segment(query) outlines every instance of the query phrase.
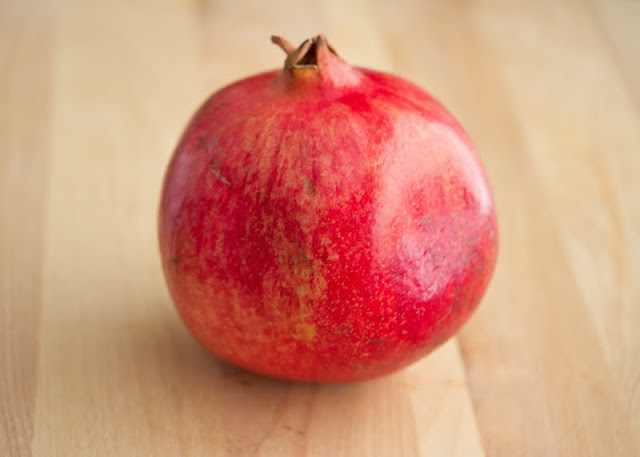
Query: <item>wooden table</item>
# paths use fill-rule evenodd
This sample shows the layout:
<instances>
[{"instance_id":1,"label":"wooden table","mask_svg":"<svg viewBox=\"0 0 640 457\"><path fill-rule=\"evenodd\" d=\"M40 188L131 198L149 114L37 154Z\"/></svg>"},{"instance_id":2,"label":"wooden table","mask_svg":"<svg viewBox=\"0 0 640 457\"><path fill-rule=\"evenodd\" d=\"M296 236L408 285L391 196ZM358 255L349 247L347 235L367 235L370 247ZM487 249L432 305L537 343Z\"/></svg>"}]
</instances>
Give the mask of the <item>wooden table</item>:
<instances>
[{"instance_id":1,"label":"wooden table","mask_svg":"<svg viewBox=\"0 0 640 457\"><path fill-rule=\"evenodd\" d=\"M0 456L180 456L640 456L640 2L603 0L522 2L326 1L139 1L3 0L0 13ZM322 31L349 62L401 74L433 92L458 115L478 147L493 185L500 219L501 253L494 279L480 309L456 339L405 371L373 382L343 386L315 386L269 381L221 364L198 345L184 329L171 305L161 273L156 237L156 211L163 170L187 118L208 93L237 78L282 65L283 53L268 41L273 32L297 42Z\"/></svg>"}]
</instances>

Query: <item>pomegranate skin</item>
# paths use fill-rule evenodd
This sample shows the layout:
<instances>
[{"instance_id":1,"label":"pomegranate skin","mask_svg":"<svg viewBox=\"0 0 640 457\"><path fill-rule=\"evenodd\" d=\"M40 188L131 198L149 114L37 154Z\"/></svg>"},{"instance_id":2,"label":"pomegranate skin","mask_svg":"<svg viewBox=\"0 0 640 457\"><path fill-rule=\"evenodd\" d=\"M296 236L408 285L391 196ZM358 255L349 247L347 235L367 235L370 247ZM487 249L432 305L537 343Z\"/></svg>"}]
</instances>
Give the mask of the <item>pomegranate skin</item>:
<instances>
[{"instance_id":1,"label":"pomegranate skin","mask_svg":"<svg viewBox=\"0 0 640 457\"><path fill-rule=\"evenodd\" d=\"M346 382L370 379L398 370L426 355L454 334L476 308L492 276L497 252L497 229L493 199L483 168L465 132L447 109L419 87L396 76L350 66L334 54L322 37L317 37L303 57L313 63L287 66L284 70L268 72L235 83L213 94L193 116L178 144L166 172L159 211L159 240L165 278L176 308L188 328L199 341L221 359L258 373L284 379L320 382Z\"/></svg>"}]
</instances>

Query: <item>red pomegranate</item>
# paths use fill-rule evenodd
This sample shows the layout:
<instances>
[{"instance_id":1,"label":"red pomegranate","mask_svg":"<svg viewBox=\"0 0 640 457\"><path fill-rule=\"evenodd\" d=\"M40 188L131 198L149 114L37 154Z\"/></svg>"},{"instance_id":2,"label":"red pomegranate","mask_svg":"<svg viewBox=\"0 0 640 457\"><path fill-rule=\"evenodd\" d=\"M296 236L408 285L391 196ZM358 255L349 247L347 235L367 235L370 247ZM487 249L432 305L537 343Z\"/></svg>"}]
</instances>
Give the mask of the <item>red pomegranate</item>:
<instances>
[{"instance_id":1,"label":"red pomegranate","mask_svg":"<svg viewBox=\"0 0 640 457\"><path fill-rule=\"evenodd\" d=\"M265 375L294 380L337 382L365 380L393 372L423 357L454 334L475 309L489 282L497 254L497 227L492 196L482 166L464 130L444 106L415 85L396 76L350 66L338 56L322 35L294 47L278 36L272 39L288 53L283 70L264 73L236 82L213 94L194 115L177 146L166 173L159 215L159 238L165 278L180 316L198 340L221 359Z\"/></svg>"}]
</instances>

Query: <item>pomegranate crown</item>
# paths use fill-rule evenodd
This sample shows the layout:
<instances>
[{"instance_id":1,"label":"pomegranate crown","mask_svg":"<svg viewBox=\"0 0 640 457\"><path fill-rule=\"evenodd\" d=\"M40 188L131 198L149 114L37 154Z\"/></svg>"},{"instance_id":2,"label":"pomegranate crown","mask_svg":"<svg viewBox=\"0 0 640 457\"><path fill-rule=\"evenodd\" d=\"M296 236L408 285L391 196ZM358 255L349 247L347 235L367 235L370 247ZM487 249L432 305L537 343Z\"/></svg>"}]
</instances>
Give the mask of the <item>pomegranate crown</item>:
<instances>
[{"instance_id":1,"label":"pomegranate crown","mask_svg":"<svg viewBox=\"0 0 640 457\"><path fill-rule=\"evenodd\" d=\"M321 49L327 49L332 53L337 56L335 49L330 46L325 36L320 34L302 42L297 48L287 40L279 36L272 36L271 41L280 47L287 55L284 66L288 70L295 68L318 67L318 51Z\"/></svg>"}]
</instances>

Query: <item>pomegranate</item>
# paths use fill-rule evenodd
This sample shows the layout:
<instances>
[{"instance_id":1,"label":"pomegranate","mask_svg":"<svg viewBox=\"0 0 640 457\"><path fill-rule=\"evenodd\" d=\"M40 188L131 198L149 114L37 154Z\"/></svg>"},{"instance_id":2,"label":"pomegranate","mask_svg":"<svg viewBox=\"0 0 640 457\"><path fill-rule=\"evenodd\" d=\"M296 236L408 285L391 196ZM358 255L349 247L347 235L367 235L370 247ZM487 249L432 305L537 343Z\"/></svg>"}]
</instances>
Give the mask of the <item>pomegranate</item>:
<instances>
[{"instance_id":1,"label":"pomegranate","mask_svg":"<svg viewBox=\"0 0 640 457\"><path fill-rule=\"evenodd\" d=\"M339 57L323 36L316 36L296 48L278 36L271 39L287 53L284 69L267 72L236 82L213 94L195 113L178 144L166 172L159 213L159 238L164 272L172 298L183 321L199 341L221 359L261 374L285 379L324 382L345 382L371 379L400 369L424 356L453 335L477 307L493 271L497 250L497 231L493 200L483 168L464 130L445 107L417 86L396 76L350 66Z\"/></svg>"}]
</instances>

